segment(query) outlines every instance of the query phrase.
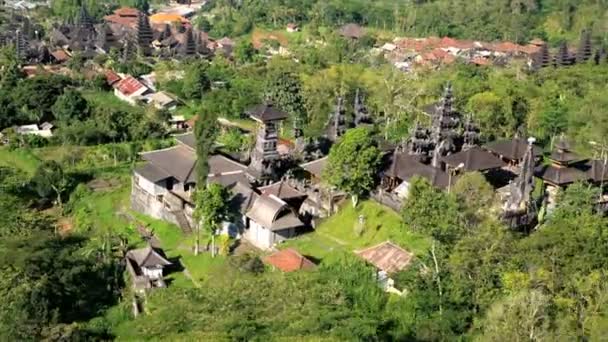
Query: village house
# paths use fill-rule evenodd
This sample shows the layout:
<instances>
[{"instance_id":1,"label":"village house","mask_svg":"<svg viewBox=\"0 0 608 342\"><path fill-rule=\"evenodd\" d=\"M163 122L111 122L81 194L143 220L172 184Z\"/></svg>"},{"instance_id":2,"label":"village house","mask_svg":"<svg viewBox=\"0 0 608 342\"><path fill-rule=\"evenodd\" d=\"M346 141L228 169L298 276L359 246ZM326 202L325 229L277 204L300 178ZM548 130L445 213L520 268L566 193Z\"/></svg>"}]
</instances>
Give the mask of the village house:
<instances>
[{"instance_id":1,"label":"village house","mask_svg":"<svg viewBox=\"0 0 608 342\"><path fill-rule=\"evenodd\" d=\"M113 85L114 91L115 96L124 101L132 105L137 105L138 101L144 100L144 96L152 91L147 87L133 76L129 75L117 82Z\"/></svg>"},{"instance_id":2,"label":"village house","mask_svg":"<svg viewBox=\"0 0 608 342\"><path fill-rule=\"evenodd\" d=\"M126 255L126 267L132 279L134 289L140 293L153 288L163 288L167 286L163 279L164 274L163 273L165 268L173 264L164 256L163 250L149 246L148 246L147 247L128 251Z\"/></svg>"},{"instance_id":3,"label":"village house","mask_svg":"<svg viewBox=\"0 0 608 342\"><path fill-rule=\"evenodd\" d=\"M314 269L316 266L314 263L302 255L296 250L292 248L287 248L271 254L263 259L264 263L271 266L273 269L277 269L283 272L292 272L297 271Z\"/></svg>"},{"instance_id":4,"label":"village house","mask_svg":"<svg viewBox=\"0 0 608 342\"><path fill-rule=\"evenodd\" d=\"M260 249L268 249L290 238L295 237L298 229L304 227L304 223L299 218L295 210L284 201L272 194L271 195L261 194L253 204L251 208L246 214L246 222L244 232L244 237Z\"/></svg>"},{"instance_id":5,"label":"village house","mask_svg":"<svg viewBox=\"0 0 608 342\"><path fill-rule=\"evenodd\" d=\"M48 122L45 122L39 125L34 124L18 126L15 130L17 134L24 135L36 135L45 138L49 138L53 136L54 125Z\"/></svg>"},{"instance_id":6,"label":"village house","mask_svg":"<svg viewBox=\"0 0 608 342\"><path fill-rule=\"evenodd\" d=\"M354 252L360 257L372 265L377 269L376 277L380 285L385 291L401 295L401 291L395 288L395 284L394 280L390 278L390 275L404 270L410 265L414 256L412 253L389 241L387 241L377 245L361 250Z\"/></svg>"},{"instance_id":7,"label":"village house","mask_svg":"<svg viewBox=\"0 0 608 342\"><path fill-rule=\"evenodd\" d=\"M158 91L148 96L146 100L156 108L166 110L175 110L177 107L177 100L164 91ZM182 116L181 124L185 122L185 120Z\"/></svg>"}]
</instances>

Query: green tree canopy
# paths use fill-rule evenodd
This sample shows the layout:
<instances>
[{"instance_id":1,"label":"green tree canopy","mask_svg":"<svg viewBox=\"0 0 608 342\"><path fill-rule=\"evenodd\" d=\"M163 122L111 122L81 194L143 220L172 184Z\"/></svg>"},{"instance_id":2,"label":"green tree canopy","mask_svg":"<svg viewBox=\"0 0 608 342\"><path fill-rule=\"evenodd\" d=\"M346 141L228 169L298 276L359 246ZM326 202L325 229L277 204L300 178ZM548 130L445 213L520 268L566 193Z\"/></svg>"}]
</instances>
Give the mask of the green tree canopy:
<instances>
[{"instance_id":1,"label":"green tree canopy","mask_svg":"<svg viewBox=\"0 0 608 342\"><path fill-rule=\"evenodd\" d=\"M323 172L323 178L326 183L350 194L353 200L353 206L356 206L359 197L370 191L373 187L381 158L380 152L376 146L371 133L365 128L356 128L347 131L338 143L332 147L328 159L327 165Z\"/></svg>"}]
</instances>

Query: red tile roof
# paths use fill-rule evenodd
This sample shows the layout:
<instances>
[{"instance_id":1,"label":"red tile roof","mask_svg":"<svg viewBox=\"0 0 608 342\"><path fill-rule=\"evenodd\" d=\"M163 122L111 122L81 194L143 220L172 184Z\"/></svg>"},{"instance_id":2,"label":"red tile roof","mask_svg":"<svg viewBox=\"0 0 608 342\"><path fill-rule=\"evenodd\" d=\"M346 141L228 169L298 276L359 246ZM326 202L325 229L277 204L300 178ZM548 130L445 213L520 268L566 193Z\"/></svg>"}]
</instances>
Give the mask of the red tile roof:
<instances>
[{"instance_id":1,"label":"red tile roof","mask_svg":"<svg viewBox=\"0 0 608 342\"><path fill-rule=\"evenodd\" d=\"M114 13L115 14L119 16L126 17L136 17L141 13L138 9L129 7L122 7L115 10Z\"/></svg>"},{"instance_id":2,"label":"red tile roof","mask_svg":"<svg viewBox=\"0 0 608 342\"><path fill-rule=\"evenodd\" d=\"M131 27L131 28L135 27L135 26L137 22L137 18L129 17L117 16L119 15L111 14L113 15L108 15L103 18L107 22L113 23L125 26Z\"/></svg>"},{"instance_id":3,"label":"red tile roof","mask_svg":"<svg viewBox=\"0 0 608 342\"><path fill-rule=\"evenodd\" d=\"M313 262L303 256L293 248L287 248L271 255L265 258L264 261L269 264L284 272L289 272L306 269L310 269L316 266Z\"/></svg>"},{"instance_id":4,"label":"red tile roof","mask_svg":"<svg viewBox=\"0 0 608 342\"><path fill-rule=\"evenodd\" d=\"M70 57L64 50L60 49L59 49L52 52L51 53L52 56L56 61L61 63L66 61L70 59Z\"/></svg>"},{"instance_id":5,"label":"red tile roof","mask_svg":"<svg viewBox=\"0 0 608 342\"><path fill-rule=\"evenodd\" d=\"M127 96L129 96L139 91L143 88L146 88L142 83L133 77L131 76L127 76L127 77L123 79L114 85L114 87L118 89L121 93Z\"/></svg>"},{"instance_id":6,"label":"red tile roof","mask_svg":"<svg viewBox=\"0 0 608 342\"><path fill-rule=\"evenodd\" d=\"M107 70L105 73L106 80L107 84L111 86L115 84L117 82L121 80L121 77L113 71L111 70Z\"/></svg>"}]
</instances>

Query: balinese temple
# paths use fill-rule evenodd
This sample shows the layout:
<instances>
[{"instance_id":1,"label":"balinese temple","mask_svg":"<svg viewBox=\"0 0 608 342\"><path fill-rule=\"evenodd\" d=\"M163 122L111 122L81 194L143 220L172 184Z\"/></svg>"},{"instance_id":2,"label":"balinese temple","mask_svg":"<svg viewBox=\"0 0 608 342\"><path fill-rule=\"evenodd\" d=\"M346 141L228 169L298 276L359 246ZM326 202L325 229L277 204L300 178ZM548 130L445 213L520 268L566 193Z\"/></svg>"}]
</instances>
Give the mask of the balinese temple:
<instances>
[{"instance_id":1,"label":"balinese temple","mask_svg":"<svg viewBox=\"0 0 608 342\"><path fill-rule=\"evenodd\" d=\"M535 185L534 171L536 163L536 155L534 151L534 138L529 138L526 150L519 166L519 170L517 178L509 185L507 197L503 207L503 219L508 226L514 229L532 229L537 222L538 212L538 206L532 195L534 191Z\"/></svg>"},{"instance_id":2,"label":"balinese temple","mask_svg":"<svg viewBox=\"0 0 608 342\"><path fill-rule=\"evenodd\" d=\"M543 180L548 185L554 187L564 187L578 181L585 181L589 179L587 171L587 166L585 158L581 157L572 151L569 143L563 135L562 135L554 148L554 150L548 158L549 164L540 167L536 172L537 176Z\"/></svg>"},{"instance_id":3,"label":"balinese temple","mask_svg":"<svg viewBox=\"0 0 608 342\"><path fill-rule=\"evenodd\" d=\"M364 102L364 97L360 93L359 89L357 89L355 99L354 105L355 121L354 120L355 126L366 124L372 124L372 119Z\"/></svg>"},{"instance_id":4,"label":"balinese temple","mask_svg":"<svg viewBox=\"0 0 608 342\"><path fill-rule=\"evenodd\" d=\"M431 139L433 146L431 164L435 167L440 167L440 159L445 156L457 151L459 147L461 137L458 131L460 124L460 115L453 107L453 96L451 84L449 82L445 88L443 97L433 116L431 130Z\"/></svg>"},{"instance_id":5,"label":"balinese temple","mask_svg":"<svg viewBox=\"0 0 608 342\"><path fill-rule=\"evenodd\" d=\"M346 111L343 104L343 98L339 96L335 107L335 111L332 115L330 119L327 136L332 142L336 142L346 131L348 127L346 116Z\"/></svg>"},{"instance_id":6,"label":"balinese temple","mask_svg":"<svg viewBox=\"0 0 608 342\"><path fill-rule=\"evenodd\" d=\"M146 14L140 13L133 34L132 38L135 45L140 53L144 55L148 55L150 53L151 45L153 41L153 31L150 25L149 19Z\"/></svg>"},{"instance_id":7,"label":"balinese temple","mask_svg":"<svg viewBox=\"0 0 608 342\"><path fill-rule=\"evenodd\" d=\"M483 172L496 169L499 169L507 165L499 158L478 146L474 146L462 151L441 158L441 162L444 164L446 170L460 170L466 172Z\"/></svg>"},{"instance_id":8,"label":"balinese temple","mask_svg":"<svg viewBox=\"0 0 608 342\"><path fill-rule=\"evenodd\" d=\"M258 126L255 145L251 155L251 161L249 166L247 172L254 180L262 184L267 184L271 181L277 179L276 168L279 158L279 154L277 149L278 135L278 127L289 115L270 103L265 103L254 107L248 110L247 114L258 123Z\"/></svg>"},{"instance_id":9,"label":"balinese temple","mask_svg":"<svg viewBox=\"0 0 608 342\"><path fill-rule=\"evenodd\" d=\"M468 115L463 128L464 130L462 136L463 140L463 144L462 149L465 150L473 147L478 145L480 141L480 135L481 137L480 131L476 124L473 121L471 115Z\"/></svg>"},{"instance_id":10,"label":"balinese temple","mask_svg":"<svg viewBox=\"0 0 608 342\"><path fill-rule=\"evenodd\" d=\"M421 126L416 122L412 130L411 129L410 137L406 145L407 146L402 146L402 152L408 151L410 155L415 155L420 156L420 161L426 161L431 153L433 144L430 138L430 130Z\"/></svg>"},{"instance_id":11,"label":"balinese temple","mask_svg":"<svg viewBox=\"0 0 608 342\"><path fill-rule=\"evenodd\" d=\"M512 166L518 165L526 155L529 145L525 140L515 136L514 138L506 140L500 140L488 143L483 147L493 153ZM542 149L536 145L532 145L532 152L536 160L542 155Z\"/></svg>"}]
</instances>

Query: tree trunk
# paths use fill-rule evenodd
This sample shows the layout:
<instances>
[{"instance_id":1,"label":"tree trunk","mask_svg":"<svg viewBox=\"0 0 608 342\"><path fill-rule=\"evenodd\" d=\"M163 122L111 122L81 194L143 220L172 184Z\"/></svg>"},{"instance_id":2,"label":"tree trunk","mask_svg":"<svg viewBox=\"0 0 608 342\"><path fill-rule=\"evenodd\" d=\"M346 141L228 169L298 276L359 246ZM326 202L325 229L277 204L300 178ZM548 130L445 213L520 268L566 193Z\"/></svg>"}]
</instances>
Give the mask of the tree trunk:
<instances>
[{"instance_id":1,"label":"tree trunk","mask_svg":"<svg viewBox=\"0 0 608 342\"><path fill-rule=\"evenodd\" d=\"M211 249L212 249L211 254L214 259L215 255L215 232L212 232L212 235L211 240L212 238Z\"/></svg>"},{"instance_id":2,"label":"tree trunk","mask_svg":"<svg viewBox=\"0 0 608 342\"><path fill-rule=\"evenodd\" d=\"M352 204L354 209L355 208L356 208L358 203L359 197L358 195L352 195L351 198Z\"/></svg>"},{"instance_id":3,"label":"tree trunk","mask_svg":"<svg viewBox=\"0 0 608 342\"><path fill-rule=\"evenodd\" d=\"M197 256L199 255L200 245L200 222L197 228L197 234L195 242L195 246L194 255Z\"/></svg>"},{"instance_id":4,"label":"tree trunk","mask_svg":"<svg viewBox=\"0 0 608 342\"><path fill-rule=\"evenodd\" d=\"M439 273L439 268L437 260L435 253L435 242L433 242L431 251L435 267L436 276L436 280L438 288L439 300L439 314L442 315L442 294L443 296L442 290L441 281Z\"/></svg>"}]
</instances>

